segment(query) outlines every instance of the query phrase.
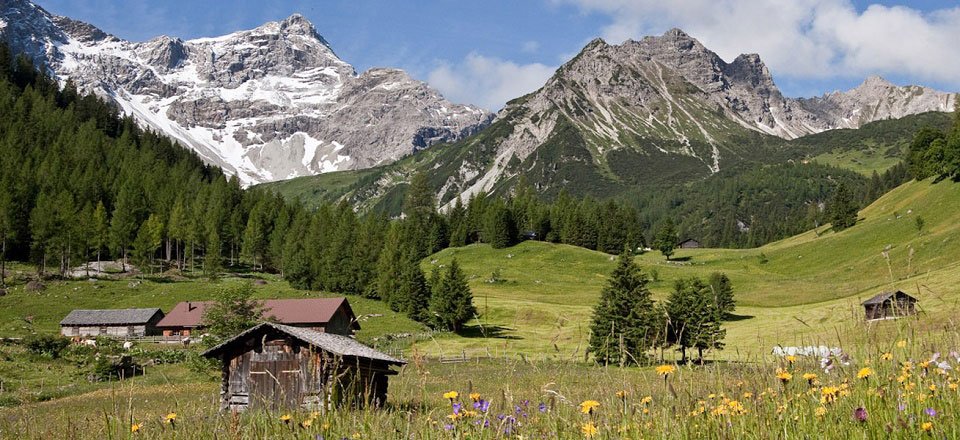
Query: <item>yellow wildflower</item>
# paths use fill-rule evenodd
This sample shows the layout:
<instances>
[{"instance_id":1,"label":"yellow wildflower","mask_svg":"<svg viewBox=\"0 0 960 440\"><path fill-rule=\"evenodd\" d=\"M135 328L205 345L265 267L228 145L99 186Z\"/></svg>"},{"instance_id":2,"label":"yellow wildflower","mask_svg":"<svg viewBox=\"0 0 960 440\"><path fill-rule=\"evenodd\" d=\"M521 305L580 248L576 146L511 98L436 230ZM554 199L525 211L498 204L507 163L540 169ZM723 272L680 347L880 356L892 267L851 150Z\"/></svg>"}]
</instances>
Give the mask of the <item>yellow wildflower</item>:
<instances>
[{"instance_id":1,"label":"yellow wildflower","mask_svg":"<svg viewBox=\"0 0 960 440\"><path fill-rule=\"evenodd\" d=\"M621 399L625 399L625 398L627 395L627 391L623 390L621 390L616 392L616 396Z\"/></svg>"},{"instance_id":2,"label":"yellow wildflower","mask_svg":"<svg viewBox=\"0 0 960 440\"><path fill-rule=\"evenodd\" d=\"M586 438L590 438L594 436L598 433L598 430L592 421L581 425L581 430Z\"/></svg>"},{"instance_id":3,"label":"yellow wildflower","mask_svg":"<svg viewBox=\"0 0 960 440\"><path fill-rule=\"evenodd\" d=\"M818 378L818 375L813 373L804 373L802 376L811 386L815 384Z\"/></svg>"},{"instance_id":4,"label":"yellow wildflower","mask_svg":"<svg viewBox=\"0 0 960 440\"><path fill-rule=\"evenodd\" d=\"M143 425L141 424L143 423L136 423L132 424L130 429L131 431L131 433L138 433L141 429Z\"/></svg>"},{"instance_id":5,"label":"yellow wildflower","mask_svg":"<svg viewBox=\"0 0 960 440\"><path fill-rule=\"evenodd\" d=\"M172 412L170 413L169 413L165 416L164 421L167 423L173 424L176 420L177 418L177 414Z\"/></svg>"},{"instance_id":6,"label":"yellow wildflower","mask_svg":"<svg viewBox=\"0 0 960 440\"><path fill-rule=\"evenodd\" d=\"M937 386L934 384L932 384L928 386L928 388L931 392L932 393L936 393L937 389Z\"/></svg>"},{"instance_id":7,"label":"yellow wildflower","mask_svg":"<svg viewBox=\"0 0 960 440\"><path fill-rule=\"evenodd\" d=\"M443 398L447 399L452 401L453 400L457 399L459 397L459 393L456 391L450 391L443 394Z\"/></svg>"},{"instance_id":8,"label":"yellow wildflower","mask_svg":"<svg viewBox=\"0 0 960 440\"><path fill-rule=\"evenodd\" d=\"M821 403L831 403L835 401L841 390L837 387L831 386L826 386L821 389Z\"/></svg>"},{"instance_id":9,"label":"yellow wildflower","mask_svg":"<svg viewBox=\"0 0 960 440\"><path fill-rule=\"evenodd\" d=\"M823 417L827 412L826 408L822 406L819 406L815 411L815 415L818 417Z\"/></svg>"},{"instance_id":10,"label":"yellow wildflower","mask_svg":"<svg viewBox=\"0 0 960 440\"><path fill-rule=\"evenodd\" d=\"M662 365L655 368L656 373L660 375L665 377L675 372L676 371L676 367L672 365Z\"/></svg>"},{"instance_id":11,"label":"yellow wildflower","mask_svg":"<svg viewBox=\"0 0 960 440\"><path fill-rule=\"evenodd\" d=\"M888 352L884 352L886 353L881 354L880 359L883 361L887 361L892 360L893 356L892 353Z\"/></svg>"},{"instance_id":12,"label":"yellow wildflower","mask_svg":"<svg viewBox=\"0 0 960 440\"><path fill-rule=\"evenodd\" d=\"M864 379L868 378L874 374L874 372L871 368L867 367L864 367L858 371L857 376L858 379Z\"/></svg>"},{"instance_id":13,"label":"yellow wildflower","mask_svg":"<svg viewBox=\"0 0 960 440\"><path fill-rule=\"evenodd\" d=\"M956 383L950 383L948 386L950 390L955 391L958 389L958 384Z\"/></svg>"},{"instance_id":14,"label":"yellow wildflower","mask_svg":"<svg viewBox=\"0 0 960 440\"><path fill-rule=\"evenodd\" d=\"M793 364L796 360L796 356L792 355L789 355L785 357L785 359L788 363Z\"/></svg>"},{"instance_id":15,"label":"yellow wildflower","mask_svg":"<svg viewBox=\"0 0 960 440\"><path fill-rule=\"evenodd\" d=\"M907 343L905 340L901 340L896 343L897 348L905 348Z\"/></svg>"},{"instance_id":16,"label":"yellow wildflower","mask_svg":"<svg viewBox=\"0 0 960 440\"><path fill-rule=\"evenodd\" d=\"M745 399L749 399L753 398L753 393L751 392L745 392L741 395Z\"/></svg>"},{"instance_id":17,"label":"yellow wildflower","mask_svg":"<svg viewBox=\"0 0 960 440\"><path fill-rule=\"evenodd\" d=\"M790 381L792 379L793 375L787 371L782 369L777 368L776 376L781 382L786 383Z\"/></svg>"},{"instance_id":18,"label":"yellow wildflower","mask_svg":"<svg viewBox=\"0 0 960 440\"><path fill-rule=\"evenodd\" d=\"M292 416L289 414L285 414L281 416L280 415L280 420L285 423L289 422L291 420Z\"/></svg>"},{"instance_id":19,"label":"yellow wildflower","mask_svg":"<svg viewBox=\"0 0 960 440\"><path fill-rule=\"evenodd\" d=\"M745 409L740 402L735 400L730 400L727 404L730 410L731 414L736 415L740 415L746 413Z\"/></svg>"},{"instance_id":20,"label":"yellow wildflower","mask_svg":"<svg viewBox=\"0 0 960 440\"><path fill-rule=\"evenodd\" d=\"M312 426L313 421L314 420L309 418L304 420L300 423L301 427L306 428L308 428Z\"/></svg>"},{"instance_id":21,"label":"yellow wildflower","mask_svg":"<svg viewBox=\"0 0 960 440\"><path fill-rule=\"evenodd\" d=\"M640 400L640 404L643 405L647 405L651 403L652 401L652 396L648 396L650 395L644 397Z\"/></svg>"},{"instance_id":22,"label":"yellow wildflower","mask_svg":"<svg viewBox=\"0 0 960 440\"><path fill-rule=\"evenodd\" d=\"M930 432L931 431L933 427L933 423L931 422L923 422L920 427L922 431L926 432Z\"/></svg>"},{"instance_id":23,"label":"yellow wildflower","mask_svg":"<svg viewBox=\"0 0 960 440\"><path fill-rule=\"evenodd\" d=\"M480 393L474 392L472 393L470 393L469 396L474 402L479 401L481 396Z\"/></svg>"},{"instance_id":24,"label":"yellow wildflower","mask_svg":"<svg viewBox=\"0 0 960 440\"><path fill-rule=\"evenodd\" d=\"M580 409L582 413L587 414L591 414L594 410L596 408L600 406L600 402L593 400L586 400L580 404Z\"/></svg>"}]
</instances>

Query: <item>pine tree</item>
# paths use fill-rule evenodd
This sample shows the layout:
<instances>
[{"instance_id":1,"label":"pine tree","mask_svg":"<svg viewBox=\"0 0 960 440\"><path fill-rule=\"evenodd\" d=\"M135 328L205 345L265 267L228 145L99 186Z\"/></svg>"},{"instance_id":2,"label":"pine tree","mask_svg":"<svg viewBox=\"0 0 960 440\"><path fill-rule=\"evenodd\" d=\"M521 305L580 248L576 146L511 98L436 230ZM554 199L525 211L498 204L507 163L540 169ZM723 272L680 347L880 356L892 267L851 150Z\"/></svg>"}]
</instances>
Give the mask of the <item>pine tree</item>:
<instances>
[{"instance_id":1,"label":"pine tree","mask_svg":"<svg viewBox=\"0 0 960 440\"><path fill-rule=\"evenodd\" d=\"M722 315L714 300L713 289L698 278L691 278L677 280L673 291L669 297L665 309L668 321L668 341L680 347L682 360L687 361L687 348L697 348L701 360L705 349L722 349L725 332L721 325Z\"/></svg>"},{"instance_id":2,"label":"pine tree","mask_svg":"<svg viewBox=\"0 0 960 440\"><path fill-rule=\"evenodd\" d=\"M402 256L397 293L390 298L397 304L397 309L412 319L419 322L427 322L430 316L429 311L430 300L432 295L426 279L419 265L419 260L412 259L411 251L407 251L407 255Z\"/></svg>"},{"instance_id":3,"label":"pine tree","mask_svg":"<svg viewBox=\"0 0 960 440\"><path fill-rule=\"evenodd\" d=\"M669 262L677 243L677 232L674 223L671 219L667 219L661 227L656 236L654 242L654 247L662 253Z\"/></svg>"},{"instance_id":4,"label":"pine tree","mask_svg":"<svg viewBox=\"0 0 960 440\"><path fill-rule=\"evenodd\" d=\"M645 351L656 344L658 332L658 319L651 294L647 287L649 280L633 259L629 252L623 252L618 256L617 264L601 293L600 302L594 307L588 351L592 353L597 362L604 365L612 363L623 365L643 362Z\"/></svg>"},{"instance_id":5,"label":"pine tree","mask_svg":"<svg viewBox=\"0 0 960 440\"><path fill-rule=\"evenodd\" d=\"M721 315L725 317L731 314L735 309L735 302L732 284L729 278L726 274L719 272L715 272L710 275L709 282L714 301Z\"/></svg>"},{"instance_id":6,"label":"pine tree","mask_svg":"<svg viewBox=\"0 0 960 440\"><path fill-rule=\"evenodd\" d=\"M505 248L513 245L517 236L517 231L512 214L502 199L494 199L487 207L484 224L483 232L484 242L488 243L495 249Z\"/></svg>"},{"instance_id":7,"label":"pine tree","mask_svg":"<svg viewBox=\"0 0 960 440\"><path fill-rule=\"evenodd\" d=\"M455 332L460 332L466 322L476 316L477 312L472 302L472 294L464 274L455 258L449 265L446 272L441 276L437 287L433 290L429 310L435 327Z\"/></svg>"},{"instance_id":8,"label":"pine tree","mask_svg":"<svg viewBox=\"0 0 960 440\"><path fill-rule=\"evenodd\" d=\"M840 231L855 225L857 221L858 208L854 200L847 187L844 183L840 183L837 188L831 203L830 213L831 212L830 218L834 231Z\"/></svg>"}]
</instances>

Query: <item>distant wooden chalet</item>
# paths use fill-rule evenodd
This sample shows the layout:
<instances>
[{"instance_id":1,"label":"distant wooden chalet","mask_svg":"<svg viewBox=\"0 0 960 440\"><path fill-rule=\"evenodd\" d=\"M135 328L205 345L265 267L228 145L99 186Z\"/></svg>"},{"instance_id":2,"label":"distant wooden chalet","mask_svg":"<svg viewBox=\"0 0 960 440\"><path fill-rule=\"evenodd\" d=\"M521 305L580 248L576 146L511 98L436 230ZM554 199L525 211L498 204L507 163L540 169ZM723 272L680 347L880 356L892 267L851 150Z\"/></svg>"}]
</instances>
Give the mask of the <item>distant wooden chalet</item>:
<instances>
[{"instance_id":1,"label":"distant wooden chalet","mask_svg":"<svg viewBox=\"0 0 960 440\"><path fill-rule=\"evenodd\" d=\"M262 323L203 353L206 357L220 360L222 364L221 410L241 411L257 409L286 409L327 410L340 405L363 406L369 404L380 406L386 402L388 382L388 376L398 374L390 368L406 363L364 345L349 337L302 328L272 323Z\"/></svg>"},{"instance_id":2,"label":"distant wooden chalet","mask_svg":"<svg viewBox=\"0 0 960 440\"><path fill-rule=\"evenodd\" d=\"M155 335L159 334L157 327L158 322L164 318L163 312L158 308L141 308L137 309L85 310L73 310L60 322L61 334L68 337L108 336L113 337L134 337Z\"/></svg>"},{"instance_id":3,"label":"distant wooden chalet","mask_svg":"<svg viewBox=\"0 0 960 440\"><path fill-rule=\"evenodd\" d=\"M361 328L346 298L338 298L278 299L265 300L261 303L264 308L264 317L282 324L297 327L310 328L318 331L349 336ZM178 303L158 325L164 337L190 336L203 327L202 319L206 308L214 303L210 301L188 301Z\"/></svg>"},{"instance_id":4,"label":"distant wooden chalet","mask_svg":"<svg viewBox=\"0 0 960 440\"><path fill-rule=\"evenodd\" d=\"M866 320L870 320L891 319L899 317L912 315L916 313L915 306L917 299L899 290L895 292L883 292L863 302Z\"/></svg>"},{"instance_id":5,"label":"distant wooden chalet","mask_svg":"<svg viewBox=\"0 0 960 440\"><path fill-rule=\"evenodd\" d=\"M677 244L677 247L682 249L701 248L701 244L698 240L692 239L686 239Z\"/></svg>"}]
</instances>

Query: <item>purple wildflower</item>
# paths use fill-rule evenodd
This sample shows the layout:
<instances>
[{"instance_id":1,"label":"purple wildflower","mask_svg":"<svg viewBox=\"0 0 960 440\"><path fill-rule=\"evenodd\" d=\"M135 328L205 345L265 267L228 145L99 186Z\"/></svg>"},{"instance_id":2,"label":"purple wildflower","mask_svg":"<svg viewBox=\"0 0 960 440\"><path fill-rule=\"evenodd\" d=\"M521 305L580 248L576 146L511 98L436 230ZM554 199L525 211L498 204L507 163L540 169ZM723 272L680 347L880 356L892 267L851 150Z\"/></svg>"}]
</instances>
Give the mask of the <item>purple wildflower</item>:
<instances>
[{"instance_id":1,"label":"purple wildflower","mask_svg":"<svg viewBox=\"0 0 960 440\"><path fill-rule=\"evenodd\" d=\"M490 404L489 401L486 401L482 399L478 401L473 403L473 408L478 410L482 412L487 412L489 408Z\"/></svg>"},{"instance_id":2,"label":"purple wildflower","mask_svg":"<svg viewBox=\"0 0 960 440\"><path fill-rule=\"evenodd\" d=\"M459 402L452 404L453 413L455 414L459 414L462 408L462 406Z\"/></svg>"},{"instance_id":3,"label":"purple wildflower","mask_svg":"<svg viewBox=\"0 0 960 440\"><path fill-rule=\"evenodd\" d=\"M855 409L854 414L854 419L858 421L859 422L866 422L868 417L868 414L866 409L862 407L859 407Z\"/></svg>"},{"instance_id":4,"label":"purple wildflower","mask_svg":"<svg viewBox=\"0 0 960 440\"><path fill-rule=\"evenodd\" d=\"M449 431L454 429L454 425L450 424L444 424L444 429L448 431Z\"/></svg>"},{"instance_id":5,"label":"purple wildflower","mask_svg":"<svg viewBox=\"0 0 960 440\"><path fill-rule=\"evenodd\" d=\"M937 415L937 411L933 408L927 408L925 411L926 414L931 417L936 417Z\"/></svg>"},{"instance_id":6,"label":"purple wildflower","mask_svg":"<svg viewBox=\"0 0 960 440\"><path fill-rule=\"evenodd\" d=\"M900 403L898 406L898 410L902 412L906 409L906 405L904 403Z\"/></svg>"},{"instance_id":7,"label":"purple wildflower","mask_svg":"<svg viewBox=\"0 0 960 440\"><path fill-rule=\"evenodd\" d=\"M542 413L546 413L548 408L547 408L546 404L541 402L538 406L538 410Z\"/></svg>"}]
</instances>

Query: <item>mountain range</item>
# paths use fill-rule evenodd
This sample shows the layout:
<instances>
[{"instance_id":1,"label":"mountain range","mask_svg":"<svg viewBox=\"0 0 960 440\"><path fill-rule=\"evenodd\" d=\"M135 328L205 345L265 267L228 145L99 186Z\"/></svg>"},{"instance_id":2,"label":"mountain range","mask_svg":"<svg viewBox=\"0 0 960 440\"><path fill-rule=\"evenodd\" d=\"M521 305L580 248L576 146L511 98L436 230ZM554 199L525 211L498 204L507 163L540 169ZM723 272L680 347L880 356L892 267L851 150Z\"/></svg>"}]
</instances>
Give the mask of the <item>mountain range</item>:
<instances>
[{"instance_id":1,"label":"mountain range","mask_svg":"<svg viewBox=\"0 0 960 440\"><path fill-rule=\"evenodd\" d=\"M522 179L546 195L565 189L574 193L605 195L633 187L662 183L681 183L746 163L764 162L780 156L787 140L838 128L857 128L867 123L930 111L951 111L957 96L918 86L898 86L873 76L854 89L807 99L784 98L758 54L741 55L729 63L679 29L614 46L596 38L556 71L541 89L507 103L495 116L475 106L452 104L427 85L396 69L374 68L360 74L338 57L309 21L300 15L220 37L184 40L163 36L141 43L124 41L83 22L53 15L26 0L0 0L0 35L18 52L27 53L62 80L110 99L141 122L171 136L209 162L251 184L346 170L364 170L344 179L352 183L336 196L369 203L401 190L413 172L429 170L441 203L478 193L506 190ZM321 186L328 178L310 180Z\"/></svg>"},{"instance_id":2,"label":"mountain range","mask_svg":"<svg viewBox=\"0 0 960 440\"><path fill-rule=\"evenodd\" d=\"M218 37L187 40L163 36L144 42L131 42L112 36L89 24L52 14L27 0L0 0L0 34L16 53L26 53L64 82L69 78L81 91L92 92L116 102L125 113L134 115L141 123L168 135L194 151L206 161L250 184L339 170L360 169L390 162L440 142L454 141L470 135L488 124L492 115L478 107L452 104L429 86L396 69L377 68L358 74L351 65L341 60L309 21L299 14L249 30Z\"/></svg>"}]
</instances>

